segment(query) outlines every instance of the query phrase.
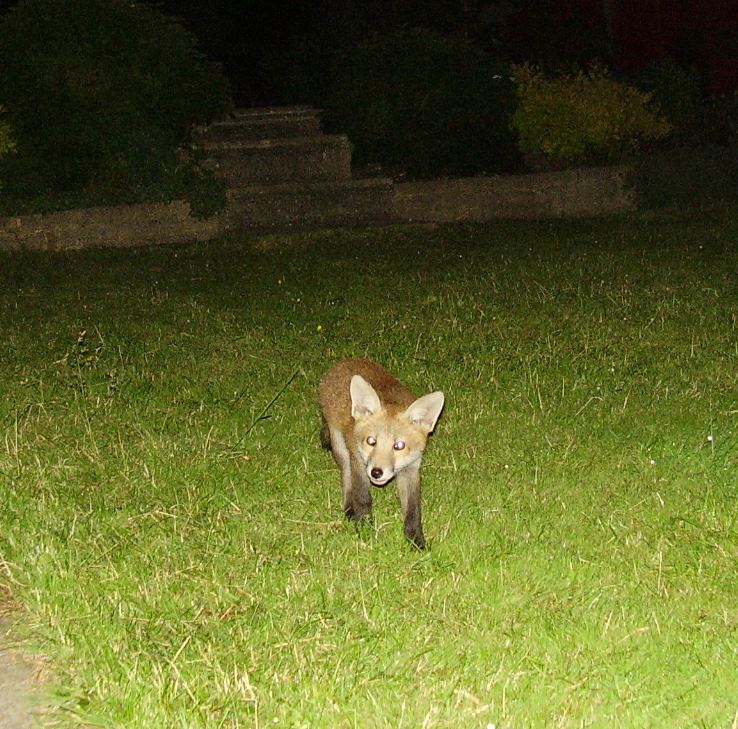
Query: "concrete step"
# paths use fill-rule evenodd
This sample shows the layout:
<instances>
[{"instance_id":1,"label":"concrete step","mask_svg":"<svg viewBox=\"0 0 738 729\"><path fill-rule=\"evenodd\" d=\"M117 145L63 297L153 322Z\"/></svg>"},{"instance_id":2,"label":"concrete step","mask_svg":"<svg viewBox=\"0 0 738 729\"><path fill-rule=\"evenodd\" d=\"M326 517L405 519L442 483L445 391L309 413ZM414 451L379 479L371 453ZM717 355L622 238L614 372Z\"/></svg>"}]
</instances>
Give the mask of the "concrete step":
<instances>
[{"instance_id":1,"label":"concrete step","mask_svg":"<svg viewBox=\"0 0 738 729\"><path fill-rule=\"evenodd\" d=\"M272 139L249 142L228 142L206 143L199 145L207 157L206 166L227 182L229 186L240 186L258 184L276 184L293 181L344 180L351 178L351 145L344 135L318 135L320 136L285 139Z\"/></svg>"},{"instance_id":2,"label":"concrete step","mask_svg":"<svg viewBox=\"0 0 738 729\"><path fill-rule=\"evenodd\" d=\"M228 191L228 206L225 212L226 228L231 231L261 229L282 229L294 226L307 227L328 227L346 225L377 224L391 222L393 218L393 185L391 179L376 178L361 180L329 181L234 188Z\"/></svg>"},{"instance_id":3,"label":"concrete step","mask_svg":"<svg viewBox=\"0 0 738 729\"><path fill-rule=\"evenodd\" d=\"M217 142L250 141L266 139L284 139L320 135L320 111L310 107L300 107L272 107L248 109L237 109L226 119L214 122L207 127L197 127L193 132L193 139L197 142Z\"/></svg>"}]
</instances>

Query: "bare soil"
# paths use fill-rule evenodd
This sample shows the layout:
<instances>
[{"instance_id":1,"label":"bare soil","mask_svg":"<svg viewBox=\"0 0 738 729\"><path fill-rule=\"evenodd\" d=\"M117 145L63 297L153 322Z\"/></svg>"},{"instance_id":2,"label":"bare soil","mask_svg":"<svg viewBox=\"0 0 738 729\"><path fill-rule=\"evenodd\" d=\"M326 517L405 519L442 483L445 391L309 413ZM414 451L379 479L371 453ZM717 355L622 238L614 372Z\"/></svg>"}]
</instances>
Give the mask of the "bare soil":
<instances>
[{"instance_id":1,"label":"bare soil","mask_svg":"<svg viewBox=\"0 0 738 729\"><path fill-rule=\"evenodd\" d=\"M12 620L0 612L0 729L30 729L39 725L36 718L40 708L38 702L34 702L33 691L42 684L43 665L39 662L35 662L23 654L12 635Z\"/></svg>"}]
</instances>

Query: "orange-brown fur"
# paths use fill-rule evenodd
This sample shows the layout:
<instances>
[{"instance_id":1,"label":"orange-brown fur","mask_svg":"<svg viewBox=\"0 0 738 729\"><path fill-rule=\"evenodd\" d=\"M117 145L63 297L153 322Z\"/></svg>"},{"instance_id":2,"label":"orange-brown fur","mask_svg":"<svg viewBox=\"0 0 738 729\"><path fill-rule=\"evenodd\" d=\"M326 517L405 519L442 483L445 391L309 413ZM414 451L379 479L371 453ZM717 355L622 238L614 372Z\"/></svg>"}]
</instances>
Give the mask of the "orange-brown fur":
<instances>
[{"instance_id":1,"label":"orange-brown fur","mask_svg":"<svg viewBox=\"0 0 738 729\"><path fill-rule=\"evenodd\" d=\"M369 514L371 509L371 486L381 487L395 478L397 484L405 522L405 532L409 539L422 548L424 544L420 513L420 468L428 434L433 430L443 404L443 393L437 392L418 398L383 367L367 359L349 359L337 363L321 379L319 390L320 403L323 417L322 442L330 449L340 469L346 515L357 520Z\"/></svg>"},{"instance_id":2,"label":"orange-brown fur","mask_svg":"<svg viewBox=\"0 0 738 729\"><path fill-rule=\"evenodd\" d=\"M347 435L353 432L355 422L351 414L351 400L349 388L352 376L359 373L377 392L387 412L392 416L403 411L416 399L415 395L383 367L369 360L356 358L340 361L325 374L320 383L319 391L320 403L324 419L335 424Z\"/></svg>"}]
</instances>

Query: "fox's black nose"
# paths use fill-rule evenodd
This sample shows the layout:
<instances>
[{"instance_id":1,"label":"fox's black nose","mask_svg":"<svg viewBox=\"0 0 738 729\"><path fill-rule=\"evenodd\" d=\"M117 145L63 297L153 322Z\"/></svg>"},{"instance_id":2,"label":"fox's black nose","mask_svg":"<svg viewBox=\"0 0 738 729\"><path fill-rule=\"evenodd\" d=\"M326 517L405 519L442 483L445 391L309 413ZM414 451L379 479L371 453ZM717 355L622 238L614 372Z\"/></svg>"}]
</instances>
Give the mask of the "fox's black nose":
<instances>
[{"instance_id":1,"label":"fox's black nose","mask_svg":"<svg viewBox=\"0 0 738 729\"><path fill-rule=\"evenodd\" d=\"M383 472L381 468L372 468L371 471L371 476L372 478L377 480L382 478L383 474Z\"/></svg>"}]
</instances>

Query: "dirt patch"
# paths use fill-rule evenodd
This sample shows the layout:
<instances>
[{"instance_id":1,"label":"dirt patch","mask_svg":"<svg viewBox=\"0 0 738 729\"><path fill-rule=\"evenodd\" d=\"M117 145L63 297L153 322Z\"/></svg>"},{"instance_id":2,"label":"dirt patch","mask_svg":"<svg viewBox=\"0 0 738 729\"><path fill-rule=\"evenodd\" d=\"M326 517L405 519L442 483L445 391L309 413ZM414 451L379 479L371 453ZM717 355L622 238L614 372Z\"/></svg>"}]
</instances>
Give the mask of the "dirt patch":
<instances>
[{"instance_id":1,"label":"dirt patch","mask_svg":"<svg viewBox=\"0 0 738 729\"><path fill-rule=\"evenodd\" d=\"M2 667L0 674L0 729L30 729L33 725L32 703L30 697L33 688L36 683L34 666L16 655L4 644L6 638L2 635L4 628L0 623L0 663Z\"/></svg>"},{"instance_id":2,"label":"dirt patch","mask_svg":"<svg viewBox=\"0 0 738 729\"><path fill-rule=\"evenodd\" d=\"M14 635L14 619L17 613L12 612L12 606L0 589L0 729L29 729L39 726L38 715L44 710L34 692L44 683L45 668L43 663L32 658L22 651L22 646Z\"/></svg>"}]
</instances>

